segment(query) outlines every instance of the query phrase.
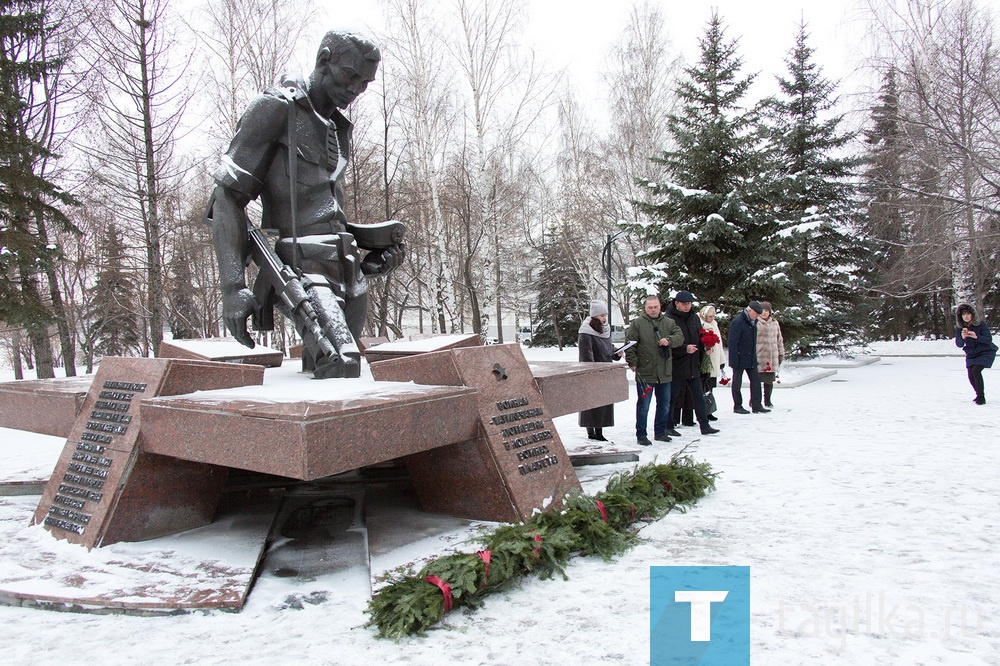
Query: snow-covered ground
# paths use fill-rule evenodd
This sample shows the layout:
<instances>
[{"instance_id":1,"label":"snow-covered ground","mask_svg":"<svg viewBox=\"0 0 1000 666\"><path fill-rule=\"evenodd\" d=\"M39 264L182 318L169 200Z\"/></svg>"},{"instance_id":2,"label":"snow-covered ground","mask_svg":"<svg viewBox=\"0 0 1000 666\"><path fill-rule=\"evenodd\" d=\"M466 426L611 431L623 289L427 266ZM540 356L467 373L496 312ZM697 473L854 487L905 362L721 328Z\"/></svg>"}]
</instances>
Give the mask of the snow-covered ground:
<instances>
[{"instance_id":1,"label":"snow-covered ground","mask_svg":"<svg viewBox=\"0 0 1000 666\"><path fill-rule=\"evenodd\" d=\"M988 405L974 406L962 359L952 343L941 341L879 346L882 362L860 367L840 367L835 375L796 387L775 390L773 414L734 416L726 389L715 389L720 407L720 434L699 439L694 428L684 428L682 439L641 450L642 462L666 458L681 445L697 440L696 455L722 472L717 490L686 514L674 513L642 530L643 543L613 563L579 557L568 568L569 581L527 579L522 586L491 598L476 612L457 611L429 635L396 643L377 639L364 625L363 602L303 604L300 610L281 602L292 592L289 582L273 578L259 581L242 613L203 613L166 617L93 616L0 606L0 660L10 664L175 664L284 663L640 664L649 662L649 567L653 565L749 565L752 579L752 659L754 664L997 664L1000 649L1000 556L997 552L1000 464L998 371L986 371ZM633 443L633 402L617 404L617 426L606 431L619 444ZM573 415L556 419L557 427L568 447L586 440ZM529 359L575 359L576 350L525 350ZM35 506L30 498L0 498L0 518L9 520L19 505ZM893 350L950 356L889 357ZM590 477L631 466L591 468ZM585 485L591 493L604 485L596 478ZM426 554L445 551L444 541ZM786 377L805 372L789 368Z\"/></svg>"}]
</instances>

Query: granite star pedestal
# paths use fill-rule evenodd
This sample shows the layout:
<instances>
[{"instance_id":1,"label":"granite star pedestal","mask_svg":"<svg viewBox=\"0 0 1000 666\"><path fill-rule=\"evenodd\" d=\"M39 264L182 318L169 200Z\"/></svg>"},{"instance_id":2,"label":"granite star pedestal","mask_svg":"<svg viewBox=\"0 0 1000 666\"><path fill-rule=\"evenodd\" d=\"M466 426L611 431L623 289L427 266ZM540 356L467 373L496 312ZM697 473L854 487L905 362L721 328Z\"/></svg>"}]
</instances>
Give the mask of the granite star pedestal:
<instances>
[{"instance_id":1,"label":"granite star pedestal","mask_svg":"<svg viewBox=\"0 0 1000 666\"><path fill-rule=\"evenodd\" d=\"M92 548L121 541L138 541L197 527L211 522L225 481L227 469L153 454L143 450L138 404L145 397L190 393L194 391L263 383L263 367L187 360L104 357L36 511L33 522L42 524L57 537Z\"/></svg>"},{"instance_id":2,"label":"granite star pedestal","mask_svg":"<svg viewBox=\"0 0 1000 666\"><path fill-rule=\"evenodd\" d=\"M459 348L373 363L371 367L373 378L389 381L413 381L420 384L467 386L477 389L478 432L475 438L405 457L405 463L424 510L464 517L505 522L527 520L535 512L559 505L566 493L581 486L552 421L553 415L548 409L519 345Z\"/></svg>"}]
</instances>

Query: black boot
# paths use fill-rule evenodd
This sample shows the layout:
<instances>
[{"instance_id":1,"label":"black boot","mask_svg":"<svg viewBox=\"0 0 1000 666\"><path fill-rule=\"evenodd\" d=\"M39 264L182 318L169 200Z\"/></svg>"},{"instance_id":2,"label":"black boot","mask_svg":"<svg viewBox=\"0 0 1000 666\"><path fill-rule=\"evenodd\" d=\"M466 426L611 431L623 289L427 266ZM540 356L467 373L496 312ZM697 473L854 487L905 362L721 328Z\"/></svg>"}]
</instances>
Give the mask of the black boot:
<instances>
[{"instance_id":1,"label":"black boot","mask_svg":"<svg viewBox=\"0 0 1000 666\"><path fill-rule=\"evenodd\" d=\"M594 440L598 438L597 437L595 429L593 428L587 427L589 428L586 428L588 436L588 439Z\"/></svg>"},{"instance_id":2,"label":"black boot","mask_svg":"<svg viewBox=\"0 0 1000 666\"><path fill-rule=\"evenodd\" d=\"M598 441L604 441L604 442L608 441L603 435L602 428L594 428L594 436L591 438Z\"/></svg>"},{"instance_id":3,"label":"black boot","mask_svg":"<svg viewBox=\"0 0 1000 666\"><path fill-rule=\"evenodd\" d=\"M765 383L763 386L764 401L763 402L764 406L769 408L773 407L771 400L773 389L773 384L769 384Z\"/></svg>"}]
</instances>

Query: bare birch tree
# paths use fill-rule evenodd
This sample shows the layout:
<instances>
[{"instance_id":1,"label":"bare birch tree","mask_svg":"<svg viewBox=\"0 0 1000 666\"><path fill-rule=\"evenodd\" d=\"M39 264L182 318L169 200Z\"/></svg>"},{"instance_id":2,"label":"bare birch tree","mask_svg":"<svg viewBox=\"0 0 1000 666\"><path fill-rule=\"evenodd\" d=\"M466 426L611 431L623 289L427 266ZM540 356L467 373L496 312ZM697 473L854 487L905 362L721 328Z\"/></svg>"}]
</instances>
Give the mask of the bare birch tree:
<instances>
[{"instance_id":1,"label":"bare birch tree","mask_svg":"<svg viewBox=\"0 0 1000 666\"><path fill-rule=\"evenodd\" d=\"M891 5L870 3L874 32L881 47L876 60L885 68L896 68L900 102L900 122L908 144L911 178L904 195L916 206L911 215L917 227L906 259L921 268L923 279L906 285L910 294L924 291L935 294L940 330L950 330L950 311L956 300L970 300L981 313L987 305L996 306L1000 300L990 298L996 291L1000 241L996 221L1000 208L1000 169L995 150L1000 144L1000 82L994 17L971 0L911 0Z\"/></svg>"},{"instance_id":2,"label":"bare birch tree","mask_svg":"<svg viewBox=\"0 0 1000 666\"><path fill-rule=\"evenodd\" d=\"M101 77L101 85L94 97L99 132L85 148L101 183L116 193L117 210L114 217L126 222L134 241L143 249L145 282L144 317L147 323L147 350L156 353L163 338L164 320L164 238L174 222L165 216L165 203L171 189L177 186L182 171L174 157L178 128L190 97L185 76L190 57L180 61L174 18L170 13L167 0L106 0L94 14L91 62Z\"/></svg>"},{"instance_id":3,"label":"bare birch tree","mask_svg":"<svg viewBox=\"0 0 1000 666\"><path fill-rule=\"evenodd\" d=\"M433 330L443 333L453 331L456 325L457 299L454 288L456 281L450 270L449 248L455 241L454 229L447 222L442 203L443 172L449 151L452 127L456 116L449 64L439 22L432 18L432 12L440 5L416 0L387 0L385 4L390 18L390 34L396 35L388 44L386 66L394 71L393 83L399 90L399 120L406 139L407 163L412 171L413 205L411 252L424 256L426 263L420 277L426 279L433 313ZM473 309L478 309L478 299L472 299ZM479 319L475 312L472 320Z\"/></svg>"},{"instance_id":4,"label":"bare birch tree","mask_svg":"<svg viewBox=\"0 0 1000 666\"><path fill-rule=\"evenodd\" d=\"M206 29L191 27L208 53L204 65L206 88L205 98L210 104L211 135L219 145L225 145L233 135L242 112L254 97L268 87L276 84L281 74L287 72L294 54L310 50L303 39L310 36L317 14L314 3L310 0L212 0L201 7L199 14L205 18Z\"/></svg>"},{"instance_id":5,"label":"bare birch tree","mask_svg":"<svg viewBox=\"0 0 1000 666\"><path fill-rule=\"evenodd\" d=\"M502 326L507 277L511 275L507 260L513 222L509 214L522 208L512 204L511 194L518 190L513 180L520 169L517 163L519 152L527 147L526 139L544 109L553 104L556 79L545 71L532 54L519 47L516 41L525 12L523 1L476 0L456 0L459 29L454 51L465 89L466 100L465 127L472 148L471 189L476 220L485 231L489 249L487 259L491 280L487 296L493 303L499 342L504 342ZM472 321L475 332L483 333L483 321Z\"/></svg>"},{"instance_id":6,"label":"bare birch tree","mask_svg":"<svg viewBox=\"0 0 1000 666\"><path fill-rule=\"evenodd\" d=\"M601 168L598 177L602 190L594 198L597 208L595 233L588 239L594 252L608 242L606 238L617 235L608 251L613 258L613 273L623 278L627 266L635 266L636 240L619 233L618 221L640 222L645 215L633 203L639 201L649 203L650 190L637 184L642 180L660 183L663 177L662 167L650 159L670 147L666 121L675 104L673 89L681 64L680 57L672 50L663 15L658 8L648 1L633 4L626 26L609 54L604 81L609 92L610 132L600 151ZM624 317L629 317L631 292L621 279L614 287Z\"/></svg>"}]
</instances>

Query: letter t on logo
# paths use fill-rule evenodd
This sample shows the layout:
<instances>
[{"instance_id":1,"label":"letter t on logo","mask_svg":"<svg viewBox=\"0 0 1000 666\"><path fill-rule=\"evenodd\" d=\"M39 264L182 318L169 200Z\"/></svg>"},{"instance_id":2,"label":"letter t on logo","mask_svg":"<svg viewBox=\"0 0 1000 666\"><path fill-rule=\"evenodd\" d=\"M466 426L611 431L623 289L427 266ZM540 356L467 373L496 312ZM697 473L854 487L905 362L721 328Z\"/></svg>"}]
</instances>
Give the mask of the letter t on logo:
<instances>
[{"instance_id":1,"label":"letter t on logo","mask_svg":"<svg viewBox=\"0 0 1000 666\"><path fill-rule=\"evenodd\" d=\"M709 642L711 638L711 602L722 602L728 597L728 591L675 591L674 601L680 603L691 603L691 632L690 641L695 642Z\"/></svg>"}]
</instances>

